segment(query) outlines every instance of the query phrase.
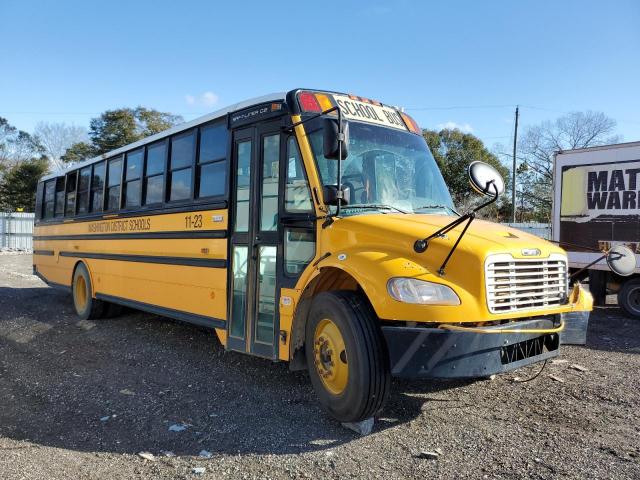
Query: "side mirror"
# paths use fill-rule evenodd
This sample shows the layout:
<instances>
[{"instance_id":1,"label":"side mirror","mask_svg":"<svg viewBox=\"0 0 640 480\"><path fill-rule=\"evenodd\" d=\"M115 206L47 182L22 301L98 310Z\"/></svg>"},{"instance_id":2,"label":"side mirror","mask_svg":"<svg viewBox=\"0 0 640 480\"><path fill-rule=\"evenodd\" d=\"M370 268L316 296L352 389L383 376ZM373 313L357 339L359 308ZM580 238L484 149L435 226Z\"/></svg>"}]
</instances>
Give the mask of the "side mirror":
<instances>
[{"instance_id":1,"label":"side mirror","mask_svg":"<svg viewBox=\"0 0 640 480\"><path fill-rule=\"evenodd\" d=\"M473 161L468 168L468 173L471 186L477 192L483 195L490 196L499 195L503 193L505 189L504 180L498 171L490 165L484 162L478 161Z\"/></svg>"},{"instance_id":2,"label":"side mirror","mask_svg":"<svg viewBox=\"0 0 640 480\"><path fill-rule=\"evenodd\" d=\"M635 271L637 264L635 255L631 249L623 245L618 245L611 248L606 255L606 261L610 269L615 273L621 276L629 276Z\"/></svg>"},{"instance_id":3,"label":"side mirror","mask_svg":"<svg viewBox=\"0 0 640 480\"><path fill-rule=\"evenodd\" d=\"M342 121L342 136L340 136L338 125L338 119L328 117L323 119L323 138L324 156L328 159L338 159L340 144L342 144L341 151L341 158L346 159L348 155L349 133L349 125L347 121Z\"/></svg>"},{"instance_id":4,"label":"side mirror","mask_svg":"<svg viewBox=\"0 0 640 480\"><path fill-rule=\"evenodd\" d=\"M323 190L324 203L327 205L334 206L338 205L339 191L337 185L324 185ZM348 205L350 201L350 188L343 185L341 191L341 197L342 199L341 206Z\"/></svg>"}]
</instances>

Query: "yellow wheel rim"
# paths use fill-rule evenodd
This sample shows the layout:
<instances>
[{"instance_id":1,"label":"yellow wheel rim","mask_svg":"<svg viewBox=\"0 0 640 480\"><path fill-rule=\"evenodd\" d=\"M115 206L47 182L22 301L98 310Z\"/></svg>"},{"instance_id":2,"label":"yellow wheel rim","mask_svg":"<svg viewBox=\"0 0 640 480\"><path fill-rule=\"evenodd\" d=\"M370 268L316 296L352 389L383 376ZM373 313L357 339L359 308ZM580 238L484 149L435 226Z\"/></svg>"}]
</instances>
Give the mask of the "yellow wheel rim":
<instances>
[{"instance_id":1,"label":"yellow wheel rim","mask_svg":"<svg viewBox=\"0 0 640 480\"><path fill-rule=\"evenodd\" d=\"M83 311L87 305L88 295L87 283L83 275L79 275L76 279L75 288L75 295L76 305L79 311Z\"/></svg>"},{"instance_id":2,"label":"yellow wheel rim","mask_svg":"<svg viewBox=\"0 0 640 480\"><path fill-rule=\"evenodd\" d=\"M315 330L314 337L314 361L316 370L322 382L327 390L335 395L342 393L345 389L348 381L348 370L347 355L344 340L336 324L332 321L328 319L323 319L318 324Z\"/></svg>"}]
</instances>

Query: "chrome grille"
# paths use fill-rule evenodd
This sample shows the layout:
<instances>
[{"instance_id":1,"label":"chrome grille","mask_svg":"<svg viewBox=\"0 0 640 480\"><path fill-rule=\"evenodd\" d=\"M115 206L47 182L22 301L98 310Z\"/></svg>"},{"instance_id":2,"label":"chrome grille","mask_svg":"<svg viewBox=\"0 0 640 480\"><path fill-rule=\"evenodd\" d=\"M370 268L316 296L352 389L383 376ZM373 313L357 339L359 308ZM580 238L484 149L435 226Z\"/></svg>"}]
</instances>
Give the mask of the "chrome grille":
<instances>
[{"instance_id":1,"label":"chrome grille","mask_svg":"<svg viewBox=\"0 0 640 480\"><path fill-rule=\"evenodd\" d=\"M567 265L566 258L561 255L554 255L545 259L515 259L510 255L495 255L488 258L485 265L485 276L488 308L491 313L504 313L523 310L557 306L564 303L567 292Z\"/></svg>"}]
</instances>

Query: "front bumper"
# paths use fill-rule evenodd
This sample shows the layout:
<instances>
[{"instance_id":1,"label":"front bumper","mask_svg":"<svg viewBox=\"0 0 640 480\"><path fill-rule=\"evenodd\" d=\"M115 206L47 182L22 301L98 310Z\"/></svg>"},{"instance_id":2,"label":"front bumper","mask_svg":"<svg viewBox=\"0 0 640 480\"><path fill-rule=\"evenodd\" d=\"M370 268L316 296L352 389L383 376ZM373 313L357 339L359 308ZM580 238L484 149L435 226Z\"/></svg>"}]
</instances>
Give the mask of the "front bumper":
<instances>
[{"instance_id":1,"label":"front bumper","mask_svg":"<svg viewBox=\"0 0 640 480\"><path fill-rule=\"evenodd\" d=\"M472 332L446 330L437 328L382 327L389 351L391 374L396 377L411 378L471 378L484 377L509 371L559 355L560 333L491 333L487 334ZM533 329L551 329L559 323L559 316L555 316L516 322L483 328L483 330Z\"/></svg>"}]
</instances>

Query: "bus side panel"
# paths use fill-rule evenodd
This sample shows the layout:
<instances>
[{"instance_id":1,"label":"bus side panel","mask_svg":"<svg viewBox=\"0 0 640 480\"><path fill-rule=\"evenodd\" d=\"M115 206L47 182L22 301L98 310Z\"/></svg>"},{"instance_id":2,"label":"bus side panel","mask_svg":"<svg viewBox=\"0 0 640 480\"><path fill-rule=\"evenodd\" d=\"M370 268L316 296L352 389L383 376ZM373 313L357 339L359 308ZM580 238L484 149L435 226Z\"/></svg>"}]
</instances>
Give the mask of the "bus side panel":
<instances>
[{"instance_id":1,"label":"bus side panel","mask_svg":"<svg viewBox=\"0 0 640 480\"><path fill-rule=\"evenodd\" d=\"M35 241L34 248L33 264L36 268L38 273L45 278L47 282L69 287L71 284L71 270L75 262L71 259L62 259L53 254L54 248L50 242L47 243L39 241Z\"/></svg>"},{"instance_id":2,"label":"bus side panel","mask_svg":"<svg viewBox=\"0 0 640 480\"><path fill-rule=\"evenodd\" d=\"M95 292L162 307L220 319L226 319L226 268L197 267L180 265L170 265L139 263L108 260L87 259L95 286Z\"/></svg>"},{"instance_id":3,"label":"bus side panel","mask_svg":"<svg viewBox=\"0 0 640 480\"><path fill-rule=\"evenodd\" d=\"M37 226L34 241L34 264L41 275L49 282L66 286L71 286L74 265L82 259L87 264L92 278L93 293L108 295L180 311L226 320L227 268L226 210L216 210L88 222L77 222ZM130 230L141 225L145 230ZM64 235L61 240L51 238ZM120 231L115 234L116 226Z\"/></svg>"}]
</instances>

